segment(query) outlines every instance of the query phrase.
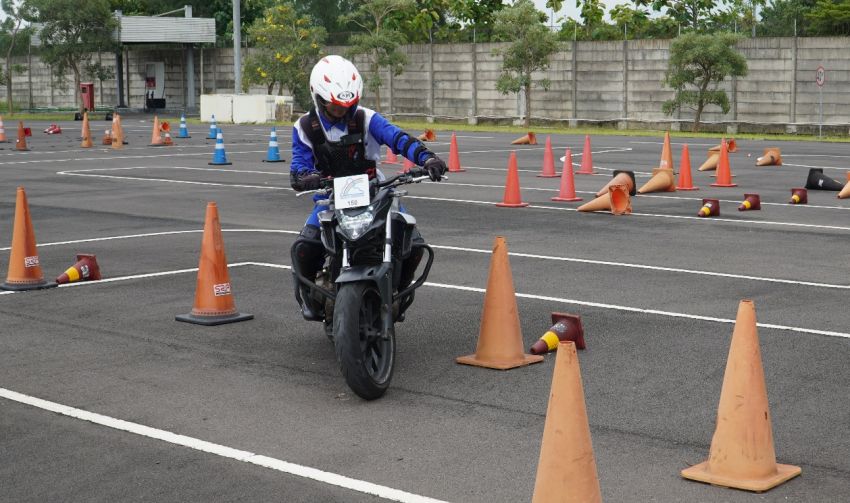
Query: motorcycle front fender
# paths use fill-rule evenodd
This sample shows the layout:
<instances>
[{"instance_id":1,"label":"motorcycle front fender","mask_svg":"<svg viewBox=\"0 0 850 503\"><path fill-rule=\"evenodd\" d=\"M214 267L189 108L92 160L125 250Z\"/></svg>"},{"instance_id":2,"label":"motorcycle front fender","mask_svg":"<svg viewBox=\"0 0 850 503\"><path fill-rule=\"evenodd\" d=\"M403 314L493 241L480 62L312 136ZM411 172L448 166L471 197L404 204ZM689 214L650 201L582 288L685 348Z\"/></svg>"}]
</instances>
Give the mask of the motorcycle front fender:
<instances>
[{"instance_id":1,"label":"motorcycle front fender","mask_svg":"<svg viewBox=\"0 0 850 503\"><path fill-rule=\"evenodd\" d=\"M381 296L382 337L389 337L393 329L392 304L393 299L392 290L392 264L382 263L378 265L368 266L355 266L349 267L341 271L335 281L339 288L343 284L348 283L366 281L375 283Z\"/></svg>"}]
</instances>

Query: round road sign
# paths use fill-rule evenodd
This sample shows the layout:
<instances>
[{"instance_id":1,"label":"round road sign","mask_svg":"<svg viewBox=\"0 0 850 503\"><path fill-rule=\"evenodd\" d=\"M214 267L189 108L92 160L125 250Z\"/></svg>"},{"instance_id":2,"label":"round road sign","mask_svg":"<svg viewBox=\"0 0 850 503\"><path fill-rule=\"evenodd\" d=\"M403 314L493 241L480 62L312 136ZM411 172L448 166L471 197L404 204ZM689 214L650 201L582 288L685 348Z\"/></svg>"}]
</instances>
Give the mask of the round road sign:
<instances>
[{"instance_id":1,"label":"round road sign","mask_svg":"<svg viewBox=\"0 0 850 503\"><path fill-rule=\"evenodd\" d=\"M816 71L816 81L817 85L822 87L824 85L825 81L825 70L823 66L819 66Z\"/></svg>"}]
</instances>

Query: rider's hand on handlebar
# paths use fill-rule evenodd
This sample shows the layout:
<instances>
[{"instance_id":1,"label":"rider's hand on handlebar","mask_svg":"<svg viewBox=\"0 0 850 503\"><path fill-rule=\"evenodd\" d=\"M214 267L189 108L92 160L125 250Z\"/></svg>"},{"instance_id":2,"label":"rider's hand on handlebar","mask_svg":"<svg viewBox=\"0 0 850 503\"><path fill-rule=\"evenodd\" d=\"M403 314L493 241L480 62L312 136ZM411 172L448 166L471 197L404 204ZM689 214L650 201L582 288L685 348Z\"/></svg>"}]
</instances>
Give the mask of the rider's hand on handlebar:
<instances>
[{"instance_id":1,"label":"rider's hand on handlebar","mask_svg":"<svg viewBox=\"0 0 850 503\"><path fill-rule=\"evenodd\" d=\"M447 169L446 163L438 157L434 156L425 161L424 168L426 169L431 180L437 182L441 180L443 175L446 173Z\"/></svg>"},{"instance_id":2,"label":"rider's hand on handlebar","mask_svg":"<svg viewBox=\"0 0 850 503\"><path fill-rule=\"evenodd\" d=\"M322 186L322 179L320 173L313 173L302 177L299 181L301 185L303 191L307 191L320 189Z\"/></svg>"}]
</instances>

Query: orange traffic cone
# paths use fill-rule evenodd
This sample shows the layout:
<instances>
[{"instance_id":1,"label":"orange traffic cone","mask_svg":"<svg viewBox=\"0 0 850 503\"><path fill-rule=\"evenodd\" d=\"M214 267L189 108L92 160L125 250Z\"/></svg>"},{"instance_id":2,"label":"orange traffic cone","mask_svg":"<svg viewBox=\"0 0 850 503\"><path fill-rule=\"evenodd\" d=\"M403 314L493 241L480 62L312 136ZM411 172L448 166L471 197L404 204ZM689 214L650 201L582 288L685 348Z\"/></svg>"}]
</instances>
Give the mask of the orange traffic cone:
<instances>
[{"instance_id":1,"label":"orange traffic cone","mask_svg":"<svg viewBox=\"0 0 850 503\"><path fill-rule=\"evenodd\" d=\"M608 187L612 185L626 185L630 196L636 195L635 187L636 187L634 172L629 170L614 170L612 179L596 193L596 197L601 196L608 192Z\"/></svg>"},{"instance_id":2,"label":"orange traffic cone","mask_svg":"<svg viewBox=\"0 0 850 503\"><path fill-rule=\"evenodd\" d=\"M715 183L709 184L713 187L735 187L738 185L734 183L733 184L731 178L732 176L725 139L721 143L721 147L719 155L719 160L717 168L716 179Z\"/></svg>"},{"instance_id":3,"label":"orange traffic cone","mask_svg":"<svg viewBox=\"0 0 850 503\"><path fill-rule=\"evenodd\" d=\"M594 174L592 157L591 144L589 135L586 135L582 157L581 165L579 171L575 174Z\"/></svg>"},{"instance_id":4,"label":"orange traffic cone","mask_svg":"<svg viewBox=\"0 0 850 503\"><path fill-rule=\"evenodd\" d=\"M65 271L65 272L56 278L57 284L62 284L80 281L93 281L102 279L99 267L96 260L96 256L92 254L76 254L76 263Z\"/></svg>"},{"instance_id":5,"label":"orange traffic cone","mask_svg":"<svg viewBox=\"0 0 850 503\"><path fill-rule=\"evenodd\" d=\"M628 188L626 185L610 185L607 193L577 208L578 211L585 212L591 212L609 210L612 214L617 215L630 214L632 210Z\"/></svg>"},{"instance_id":6,"label":"orange traffic cone","mask_svg":"<svg viewBox=\"0 0 850 503\"><path fill-rule=\"evenodd\" d=\"M490 264L488 280L484 301L478 342L475 354L455 358L457 363L504 370L539 362L543 360L542 356L524 354L521 328L516 301L516 297L509 260L507 245L503 237L499 236L495 238Z\"/></svg>"},{"instance_id":7,"label":"orange traffic cone","mask_svg":"<svg viewBox=\"0 0 850 503\"><path fill-rule=\"evenodd\" d=\"M411 170L410 169L416 166L416 164L406 158L404 158L404 160L402 170L398 171L398 173L407 173Z\"/></svg>"},{"instance_id":8,"label":"orange traffic cone","mask_svg":"<svg viewBox=\"0 0 850 503\"><path fill-rule=\"evenodd\" d=\"M692 176L689 152L688 145L686 144L682 146L682 151L680 165L679 180L675 190L683 190L688 191L699 190L699 188L694 186L692 180Z\"/></svg>"},{"instance_id":9,"label":"orange traffic cone","mask_svg":"<svg viewBox=\"0 0 850 503\"><path fill-rule=\"evenodd\" d=\"M0 116L0 143L7 143L7 138L2 118L2 116Z\"/></svg>"},{"instance_id":10,"label":"orange traffic cone","mask_svg":"<svg viewBox=\"0 0 850 503\"><path fill-rule=\"evenodd\" d=\"M155 116L152 131L151 141L149 146L162 146L163 144L160 124L157 116Z\"/></svg>"},{"instance_id":11,"label":"orange traffic cone","mask_svg":"<svg viewBox=\"0 0 850 503\"><path fill-rule=\"evenodd\" d=\"M674 173L672 169L653 169L652 174L652 178L636 191L639 194L643 194L662 191L673 192L671 191L676 191Z\"/></svg>"},{"instance_id":12,"label":"orange traffic cone","mask_svg":"<svg viewBox=\"0 0 850 503\"><path fill-rule=\"evenodd\" d=\"M57 283L49 283L44 280L37 249L36 241L30 215L26 194L23 187L17 187L16 206L12 242L6 282L0 285L0 289L17 291L48 288L57 286Z\"/></svg>"},{"instance_id":13,"label":"orange traffic cone","mask_svg":"<svg viewBox=\"0 0 850 503\"><path fill-rule=\"evenodd\" d=\"M698 168L698 171L707 171L714 170L717 168L719 160L719 152L710 152L708 157L704 163Z\"/></svg>"},{"instance_id":14,"label":"orange traffic cone","mask_svg":"<svg viewBox=\"0 0 850 503\"><path fill-rule=\"evenodd\" d=\"M27 145L26 140L26 131L23 125L23 122L19 121L16 143L16 151L28 151L30 150Z\"/></svg>"},{"instance_id":15,"label":"orange traffic cone","mask_svg":"<svg viewBox=\"0 0 850 503\"><path fill-rule=\"evenodd\" d=\"M173 146L173 141L169 131L164 131L163 145L166 146Z\"/></svg>"},{"instance_id":16,"label":"orange traffic cone","mask_svg":"<svg viewBox=\"0 0 850 503\"><path fill-rule=\"evenodd\" d=\"M551 136L547 136L545 144L543 163L541 172L536 176L546 178L550 178L559 177L555 171L554 160L551 143Z\"/></svg>"},{"instance_id":17,"label":"orange traffic cone","mask_svg":"<svg viewBox=\"0 0 850 503\"><path fill-rule=\"evenodd\" d=\"M847 181L844 187L839 193L837 197L841 199L844 199L850 197L850 171L848 171L847 176Z\"/></svg>"},{"instance_id":18,"label":"orange traffic cone","mask_svg":"<svg viewBox=\"0 0 850 503\"><path fill-rule=\"evenodd\" d=\"M422 134L417 137L418 140L423 141L435 141L436 137L435 132L431 129L426 129Z\"/></svg>"},{"instance_id":19,"label":"orange traffic cone","mask_svg":"<svg viewBox=\"0 0 850 503\"><path fill-rule=\"evenodd\" d=\"M525 136L518 138L510 143L513 145L520 145L524 144L533 145L537 145L536 136L534 132L528 132Z\"/></svg>"},{"instance_id":20,"label":"orange traffic cone","mask_svg":"<svg viewBox=\"0 0 850 503\"><path fill-rule=\"evenodd\" d=\"M253 319L253 315L239 313L236 309L228 272L217 207L215 202L209 202L207 205L194 304L192 311L188 314L176 316L176 320L208 326L241 321Z\"/></svg>"},{"instance_id":21,"label":"orange traffic cone","mask_svg":"<svg viewBox=\"0 0 850 503\"><path fill-rule=\"evenodd\" d=\"M112 135L111 130L104 130L104 135L102 139L102 144L105 145L111 145L112 143Z\"/></svg>"},{"instance_id":22,"label":"orange traffic cone","mask_svg":"<svg viewBox=\"0 0 850 503\"><path fill-rule=\"evenodd\" d=\"M802 470L797 466L777 464L776 460L764 373L760 353L754 304L751 300L742 300L739 305L722 386L715 430L712 441L708 460L683 470L681 474L684 478L717 485L758 492L766 491L800 474Z\"/></svg>"},{"instance_id":23,"label":"orange traffic cone","mask_svg":"<svg viewBox=\"0 0 850 503\"><path fill-rule=\"evenodd\" d=\"M746 193L744 195L745 199L738 208L739 211L760 210L760 197L758 194Z\"/></svg>"},{"instance_id":24,"label":"orange traffic cone","mask_svg":"<svg viewBox=\"0 0 850 503\"><path fill-rule=\"evenodd\" d=\"M123 129L121 125L121 119L118 113L113 113L112 132L112 138L111 145L113 149L122 149L124 144L124 140Z\"/></svg>"},{"instance_id":25,"label":"orange traffic cone","mask_svg":"<svg viewBox=\"0 0 850 503\"><path fill-rule=\"evenodd\" d=\"M807 204L807 189L803 188L792 188L791 191L792 196L789 202L791 204Z\"/></svg>"},{"instance_id":26,"label":"orange traffic cone","mask_svg":"<svg viewBox=\"0 0 850 503\"><path fill-rule=\"evenodd\" d=\"M528 351L532 354L542 354L557 349L560 342L570 341L575 343L577 349L582 350L586 348L582 323L580 316L562 313L555 313L551 313L552 325L544 334Z\"/></svg>"},{"instance_id":27,"label":"orange traffic cone","mask_svg":"<svg viewBox=\"0 0 850 503\"><path fill-rule=\"evenodd\" d=\"M757 158L755 166L782 165L781 152L780 148L772 147L770 148L765 148L762 156Z\"/></svg>"},{"instance_id":28,"label":"orange traffic cone","mask_svg":"<svg viewBox=\"0 0 850 503\"><path fill-rule=\"evenodd\" d=\"M448 171L452 173L462 172L467 171L461 167L459 156L459 152L457 142L456 135L453 131L450 144L450 150L448 166Z\"/></svg>"},{"instance_id":29,"label":"orange traffic cone","mask_svg":"<svg viewBox=\"0 0 850 503\"><path fill-rule=\"evenodd\" d=\"M532 503L598 503L602 501L585 402L577 352L574 342L559 342L554 369L533 495Z\"/></svg>"},{"instance_id":30,"label":"orange traffic cone","mask_svg":"<svg viewBox=\"0 0 850 503\"><path fill-rule=\"evenodd\" d=\"M551 198L552 201L569 202L581 201L583 199L576 196L571 149L567 148L564 158L561 179L560 188L558 196Z\"/></svg>"},{"instance_id":31,"label":"orange traffic cone","mask_svg":"<svg viewBox=\"0 0 850 503\"><path fill-rule=\"evenodd\" d=\"M523 207L528 206L528 203L522 202L520 193L519 178L517 164L516 151L511 151L504 194L502 203L497 203L496 206L503 207Z\"/></svg>"},{"instance_id":32,"label":"orange traffic cone","mask_svg":"<svg viewBox=\"0 0 850 503\"><path fill-rule=\"evenodd\" d=\"M727 152L732 153L737 152L737 146L736 142L734 138L729 138L731 139L726 140L727 146ZM708 149L709 152L720 152L722 146L723 140L721 140L721 143Z\"/></svg>"},{"instance_id":33,"label":"orange traffic cone","mask_svg":"<svg viewBox=\"0 0 850 503\"><path fill-rule=\"evenodd\" d=\"M703 198L702 201L702 206L697 215L700 217L719 216L720 214L720 204L718 199L713 199Z\"/></svg>"},{"instance_id":34,"label":"orange traffic cone","mask_svg":"<svg viewBox=\"0 0 850 503\"><path fill-rule=\"evenodd\" d=\"M398 157L389 146L388 146L386 150L386 157L384 163L389 164L399 164Z\"/></svg>"},{"instance_id":35,"label":"orange traffic cone","mask_svg":"<svg viewBox=\"0 0 850 503\"><path fill-rule=\"evenodd\" d=\"M665 133L664 143L663 145L659 168L663 169L667 169L674 170L673 159L670 141L670 136L669 131Z\"/></svg>"},{"instance_id":36,"label":"orange traffic cone","mask_svg":"<svg viewBox=\"0 0 850 503\"><path fill-rule=\"evenodd\" d=\"M88 112L84 112L83 117L82 129L81 134L81 148L92 148L93 146L88 116Z\"/></svg>"}]
</instances>

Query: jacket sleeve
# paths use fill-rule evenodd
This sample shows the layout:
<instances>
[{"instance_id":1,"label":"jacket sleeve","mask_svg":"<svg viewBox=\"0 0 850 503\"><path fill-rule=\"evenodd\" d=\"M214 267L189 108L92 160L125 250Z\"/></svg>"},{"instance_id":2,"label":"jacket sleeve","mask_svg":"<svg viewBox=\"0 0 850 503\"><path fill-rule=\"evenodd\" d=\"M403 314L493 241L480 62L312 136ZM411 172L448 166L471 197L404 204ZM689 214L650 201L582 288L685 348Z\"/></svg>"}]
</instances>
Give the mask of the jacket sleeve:
<instances>
[{"instance_id":1,"label":"jacket sleeve","mask_svg":"<svg viewBox=\"0 0 850 503\"><path fill-rule=\"evenodd\" d=\"M318 172L314 166L314 156L311 146L303 142L300 137L298 128L293 126L292 141L292 161L290 167L290 183L294 190L302 190L300 180L306 176Z\"/></svg>"},{"instance_id":2,"label":"jacket sleeve","mask_svg":"<svg viewBox=\"0 0 850 503\"><path fill-rule=\"evenodd\" d=\"M380 113L375 112L369 123L369 133L382 144L386 145L391 148L394 153L402 155L406 158L421 166L429 159L436 156L422 142L388 121Z\"/></svg>"}]
</instances>

